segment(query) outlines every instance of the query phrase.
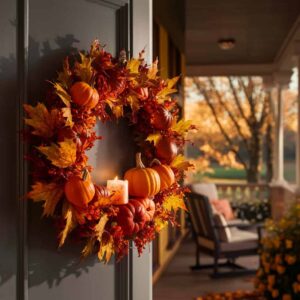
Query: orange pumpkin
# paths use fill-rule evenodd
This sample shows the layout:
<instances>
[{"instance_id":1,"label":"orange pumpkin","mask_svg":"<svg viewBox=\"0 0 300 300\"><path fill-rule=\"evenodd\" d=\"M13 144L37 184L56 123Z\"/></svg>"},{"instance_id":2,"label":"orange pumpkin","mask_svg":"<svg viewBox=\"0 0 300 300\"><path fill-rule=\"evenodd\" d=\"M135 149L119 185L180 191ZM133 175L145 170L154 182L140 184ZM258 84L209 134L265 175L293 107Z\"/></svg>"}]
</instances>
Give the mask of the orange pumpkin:
<instances>
[{"instance_id":1,"label":"orange pumpkin","mask_svg":"<svg viewBox=\"0 0 300 300\"><path fill-rule=\"evenodd\" d=\"M75 206L82 209L85 209L90 201L92 200L95 194L95 189L94 185L91 180L90 176L86 169L84 169L82 178L78 176L74 176L69 179L66 183L64 189L67 200Z\"/></svg>"},{"instance_id":2,"label":"orange pumpkin","mask_svg":"<svg viewBox=\"0 0 300 300\"><path fill-rule=\"evenodd\" d=\"M156 195L160 190L160 178L158 173L154 169L145 167L141 159L141 153L136 153L136 167L126 171L124 178L128 180L129 190L129 195L142 198L145 197L150 197Z\"/></svg>"},{"instance_id":3,"label":"orange pumpkin","mask_svg":"<svg viewBox=\"0 0 300 300\"><path fill-rule=\"evenodd\" d=\"M156 170L160 177L161 186L161 190L163 190L171 186L175 181L175 175L171 167L167 165L161 163L159 160L155 159L154 159L151 164L151 167L155 170ZM155 164L154 166L152 165Z\"/></svg>"},{"instance_id":4,"label":"orange pumpkin","mask_svg":"<svg viewBox=\"0 0 300 300\"><path fill-rule=\"evenodd\" d=\"M77 83L73 84L70 90L72 101L80 106L83 106L87 108L87 109L91 109L95 107L99 101L99 95L96 89L92 87L88 84L84 82L75 82Z\"/></svg>"},{"instance_id":5,"label":"orange pumpkin","mask_svg":"<svg viewBox=\"0 0 300 300\"><path fill-rule=\"evenodd\" d=\"M152 200L148 198L137 198L139 199L135 199L135 200L140 202L145 208L145 218L146 222L149 221L151 221L153 219L155 211L155 202Z\"/></svg>"}]
</instances>

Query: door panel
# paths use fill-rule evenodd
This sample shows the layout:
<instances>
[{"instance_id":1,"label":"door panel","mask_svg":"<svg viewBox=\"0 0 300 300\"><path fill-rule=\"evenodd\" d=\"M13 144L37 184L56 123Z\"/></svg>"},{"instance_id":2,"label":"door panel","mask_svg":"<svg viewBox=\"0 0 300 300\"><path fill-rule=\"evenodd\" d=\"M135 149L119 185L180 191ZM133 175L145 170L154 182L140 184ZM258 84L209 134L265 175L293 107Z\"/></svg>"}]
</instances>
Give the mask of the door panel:
<instances>
[{"instance_id":1,"label":"door panel","mask_svg":"<svg viewBox=\"0 0 300 300\"><path fill-rule=\"evenodd\" d=\"M53 79L60 68L64 57L79 50L88 49L93 39L99 38L102 45L107 45L106 49L116 55L118 39L117 32L117 11L121 6L117 2L76 0L54 0L50 1L30 0L29 21L29 70L28 93L30 102L35 102L43 99L46 90L49 85L45 80ZM57 251L56 231L52 225L51 220L40 219L41 209L35 204L29 203L28 220L28 236L29 300L34 299L88 299L92 300L107 299L115 299L115 266L114 261L107 265L98 262L97 257L92 257L80 263L79 256L83 245L74 245L70 240L61 250ZM102 133L104 127L106 137L113 135L113 139L106 139L95 145L90 163L94 168L94 174L101 172L102 164L98 163L108 151L103 150L113 147L115 142L123 138L119 131L112 126L108 127L98 123L98 134ZM109 165L113 158L106 155L106 161ZM119 172L118 168L122 168L121 164L117 164L114 171ZM117 158L122 153L113 153ZM118 162L122 162L121 157Z\"/></svg>"},{"instance_id":2,"label":"door panel","mask_svg":"<svg viewBox=\"0 0 300 300\"><path fill-rule=\"evenodd\" d=\"M16 150L17 146L17 125L15 116L17 115L16 105L17 101L17 80L16 76L17 72L16 55L16 27L15 23L16 17L16 3L13 1L0 1L0 26L1 30L0 53L0 136L1 147L0 148L1 162L0 183L1 187L0 210L0 234L1 238L0 245L0 299L15 299L16 295L17 249L17 235L16 226L17 196L15 183L17 176Z\"/></svg>"}]
</instances>

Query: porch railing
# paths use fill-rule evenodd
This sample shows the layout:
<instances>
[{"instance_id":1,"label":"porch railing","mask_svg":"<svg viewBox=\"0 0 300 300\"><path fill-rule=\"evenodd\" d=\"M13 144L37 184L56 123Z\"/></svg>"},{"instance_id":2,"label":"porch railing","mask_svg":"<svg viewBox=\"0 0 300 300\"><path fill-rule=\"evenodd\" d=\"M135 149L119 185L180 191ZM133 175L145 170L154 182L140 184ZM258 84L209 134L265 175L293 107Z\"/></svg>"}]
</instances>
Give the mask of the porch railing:
<instances>
[{"instance_id":1,"label":"porch railing","mask_svg":"<svg viewBox=\"0 0 300 300\"><path fill-rule=\"evenodd\" d=\"M225 198L232 202L236 203L243 202L243 203L248 202L253 202L269 200L270 198L270 186L266 183L218 183L216 184L218 191L219 197L220 199Z\"/></svg>"}]
</instances>

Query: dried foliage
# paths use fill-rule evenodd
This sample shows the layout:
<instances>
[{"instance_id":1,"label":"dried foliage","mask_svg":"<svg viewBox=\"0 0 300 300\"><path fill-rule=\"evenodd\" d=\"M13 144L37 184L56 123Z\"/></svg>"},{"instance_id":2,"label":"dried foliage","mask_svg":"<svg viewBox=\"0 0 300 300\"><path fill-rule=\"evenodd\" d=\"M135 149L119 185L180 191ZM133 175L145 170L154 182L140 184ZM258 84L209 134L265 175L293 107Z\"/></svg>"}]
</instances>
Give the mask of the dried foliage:
<instances>
[{"instance_id":1,"label":"dried foliage","mask_svg":"<svg viewBox=\"0 0 300 300\"><path fill-rule=\"evenodd\" d=\"M119 207L111 204L111 196L105 192L105 188L94 184L94 189L88 195L93 195L81 207L75 205L81 201L71 201L65 192L66 183L77 177L87 180L85 174L92 170L85 152L93 147L96 140L102 138L96 135L94 128L97 120L106 121L126 117L134 128L138 146L148 164L156 157L156 144L159 139L166 138L181 150L186 140L187 132L194 128L190 121L178 121L178 107L170 95L176 91L175 87L178 77L165 81L158 76L158 61L151 66L146 65L141 53L140 58L127 60L123 52L119 58L115 58L102 47L98 41L94 41L89 52L64 60L62 71L58 73L58 78L52 84L45 100L35 106L24 105L27 116L26 123L29 129L24 134L31 146L30 152L27 157L31 164L32 178L32 188L28 195L32 200L44 202L44 215L54 217L60 229L58 236L60 248L64 243L69 235L86 243L82 251L82 258L97 252L100 260L108 262L114 253L119 260L128 253L129 243L132 239L141 254L146 244L155 238L155 233L163 228L169 221L175 225L175 214L178 209L186 209L184 202L184 190L178 184L186 170L192 166L180 153L169 163L176 176L177 182L170 187L160 192L154 197L155 207L154 219L145 222L138 232L128 236L124 234L123 229L118 223ZM84 87L96 88L97 103L91 107L75 102L71 89L74 84L82 81ZM171 126L157 128L156 113L163 110L172 122ZM85 189L83 184L79 187Z\"/></svg>"}]
</instances>

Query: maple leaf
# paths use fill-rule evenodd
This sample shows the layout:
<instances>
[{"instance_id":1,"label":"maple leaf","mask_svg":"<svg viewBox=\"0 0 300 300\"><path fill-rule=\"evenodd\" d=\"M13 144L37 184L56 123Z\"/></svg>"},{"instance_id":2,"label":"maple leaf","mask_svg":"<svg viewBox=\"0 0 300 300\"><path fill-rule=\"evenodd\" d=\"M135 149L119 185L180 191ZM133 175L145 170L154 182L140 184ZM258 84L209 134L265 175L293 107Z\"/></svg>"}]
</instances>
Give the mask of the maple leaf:
<instances>
[{"instance_id":1,"label":"maple leaf","mask_svg":"<svg viewBox=\"0 0 300 300\"><path fill-rule=\"evenodd\" d=\"M176 132L180 135L183 135L192 128L192 121L190 120L180 120L180 121L174 124L171 128L171 130Z\"/></svg>"},{"instance_id":2,"label":"maple leaf","mask_svg":"<svg viewBox=\"0 0 300 300\"><path fill-rule=\"evenodd\" d=\"M70 107L64 107L66 108L62 108L63 116L65 119L66 117L66 121L65 125L71 127L73 127L74 123L72 118L72 114L71 109Z\"/></svg>"},{"instance_id":3,"label":"maple leaf","mask_svg":"<svg viewBox=\"0 0 300 300\"><path fill-rule=\"evenodd\" d=\"M161 137L161 134L159 133L152 133L154 134L150 134L146 139L146 141L153 142L155 147L155 145L156 145L158 141Z\"/></svg>"},{"instance_id":4,"label":"maple leaf","mask_svg":"<svg viewBox=\"0 0 300 300\"><path fill-rule=\"evenodd\" d=\"M168 225L168 221L162 219L158 217L157 216L154 220L155 225L155 229L158 233L159 232Z\"/></svg>"},{"instance_id":5,"label":"maple leaf","mask_svg":"<svg viewBox=\"0 0 300 300\"><path fill-rule=\"evenodd\" d=\"M97 237L97 239L100 243L101 241L102 235L104 231L105 226L109 219L110 218L106 215L108 214L103 214L99 221L95 227L95 233Z\"/></svg>"},{"instance_id":6,"label":"maple leaf","mask_svg":"<svg viewBox=\"0 0 300 300\"><path fill-rule=\"evenodd\" d=\"M174 210L175 211L179 208L184 209L182 210L187 210L183 197L183 195L179 195L173 194L166 197L165 198L163 202L163 208L167 210L168 211Z\"/></svg>"},{"instance_id":7,"label":"maple leaf","mask_svg":"<svg viewBox=\"0 0 300 300\"><path fill-rule=\"evenodd\" d=\"M95 246L95 241L92 237L91 239L89 239L87 243L83 249L81 253L83 258L84 258L92 254Z\"/></svg>"},{"instance_id":8,"label":"maple leaf","mask_svg":"<svg viewBox=\"0 0 300 300\"><path fill-rule=\"evenodd\" d=\"M61 168L65 168L70 166L75 163L76 159L76 143L71 139L67 139L57 144L53 143L49 146L41 146L37 147L38 150L46 156L48 160L50 160L53 165Z\"/></svg>"},{"instance_id":9,"label":"maple leaf","mask_svg":"<svg viewBox=\"0 0 300 300\"><path fill-rule=\"evenodd\" d=\"M137 74L139 71L139 67L141 63L142 62L138 59L135 59L134 58L130 59L127 63L126 68L131 72L129 73Z\"/></svg>"},{"instance_id":10,"label":"maple leaf","mask_svg":"<svg viewBox=\"0 0 300 300\"><path fill-rule=\"evenodd\" d=\"M195 166L188 161L184 159L186 158L181 154L180 154L176 156L171 163L171 167L175 168L179 170L186 170L193 167Z\"/></svg>"},{"instance_id":11,"label":"maple leaf","mask_svg":"<svg viewBox=\"0 0 300 300\"><path fill-rule=\"evenodd\" d=\"M135 95L130 95L127 97L127 101L131 107L133 111L138 111L140 107L140 105L138 97Z\"/></svg>"},{"instance_id":12,"label":"maple leaf","mask_svg":"<svg viewBox=\"0 0 300 300\"><path fill-rule=\"evenodd\" d=\"M90 83L92 78L93 74L92 64L93 60L92 58L87 56L82 53L78 53L80 54L81 62L82 63L76 62L75 67L75 72L81 79L83 81Z\"/></svg>"},{"instance_id":13,"label":"maple leaf","mask_svg":"<svg viewBox=\"0 0 300 300\"><path fill-rule=\"evenodd\" d=\"M55 89L56 94L57 94L66 106L66 107L70 107L71 106L70 101L71 103L71 97L61 84L57 83L54 83L53 85Z\"/></svg>"},{"instance_id":14,"label":"maple leaf","mask_svg":"<svg viewBox=\"0 0 300 300\"><path fill-rule=\"evenodd\" d=\"M71 206L67 203L66 202L63 208L63 214L65 221L65 225L64 229L60 232L59 237L59 247L61 247L64 243L68 235L72 230L75 226L76 222L75 223L75 219L73 216L73 211Z\"/></svg>"},{"instance_id":15,"label":"maple leaf","mask_svg":"<svg viewBox=\"0 0 300 300\"><path fill-rule=\"evenodd\" d=\"M62 186L55 183L49 183L37 182L32 185L31 190L27 195L27 196L35 202L37 202L44 201L43 208L44 208L43 215L44 216L49 216L53 215L57 204L61 198L64 192L64 190Z\"/></svg>"},{"instance_id":16,"label":"maple leaf","mask_svg":"<svg viewBox=\"0 0 300 300\"><path fill-rule=\"evenodd\" d=\"M147 77L151 80L152 79L154 80L156 77L158 70L158 58L156 58L156 59L152 64L148 71Z\"/></svg>"},{"instance_id":17,"label":"maple leaf","mask_svg":"<svg viewBox=\"0 0 300 300\"><path fill-rule=\"evenodd\" d=\"M110 99L106 99L106 102L109 106L116 118L119 118L123 116L123 106L120 100L119 99L115 99L111 98Z\"/></svg>"},{"instance_id":18,"label":"maple leaf","mask_svg":"<svg viewBox=\"0 0 300 300\"><path fill-rule=\"evenodd\" d=\"M106 262L104 263L108 263L110 259L114 252L114 245L112 236L111 235L108 241L104 243L100 243L100 245L98 253L98 257L100 261L103 260Z\"/></svg>"},{"instance_id":19,"label":"maple leaf","mask_svg":"<svg viewBox=\"0 0 300 300\"><path fill-rule=\"evenodd\" d=\"M178 76L175 77L167 80L167 84L157 95L157 99L159 103L164 102L165 99L166 101L167 96L173 93L178 92L176 91L178 90L173 88L175 84L176 84L180 77Z\"/></svg>"},{"instance_id":20,"label":"maple leaf","mask_svg":"<svg viewBox=\"0 0 300 300\"><path fill-rule=\"evenodd\" d=\"M63 71L58 73L58 79L57 79L64 88L69 89L72 83L71 76L71 72L69 66L69 62L68 57L66 57L63 64Z\"/></svg>"},{"instance_id":21,"label":"maple leaf","mask_svg":"<svg viewBox=\"0 0 300 300\"><path fill-rule=\"evenodd\" d=\"M35 129L32 132L32 134L48 138L53 136L56 127L58 127L60 123L60 117L59 110L55 109L53 109L49 112L45 105L43 103L39 103L34 107L28 104L24 104L24 109L29 116L30 118L25 119L25 123Z\"/></svg>"}]
</instances>

